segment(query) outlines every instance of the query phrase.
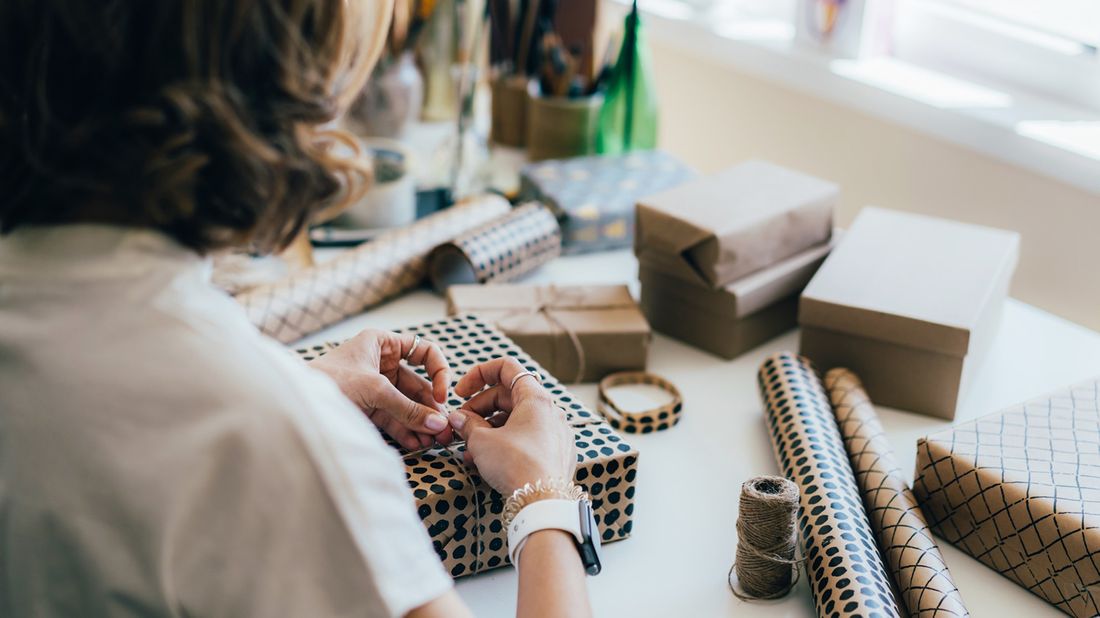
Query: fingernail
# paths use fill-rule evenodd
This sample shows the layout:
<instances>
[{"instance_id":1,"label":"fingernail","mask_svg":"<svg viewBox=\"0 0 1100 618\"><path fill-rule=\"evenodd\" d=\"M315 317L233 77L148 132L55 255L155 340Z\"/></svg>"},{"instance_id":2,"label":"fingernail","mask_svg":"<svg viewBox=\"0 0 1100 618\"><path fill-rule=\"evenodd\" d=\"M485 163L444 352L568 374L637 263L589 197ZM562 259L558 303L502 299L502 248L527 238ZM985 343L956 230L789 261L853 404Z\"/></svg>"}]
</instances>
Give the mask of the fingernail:
<instances>
[{"instance_id":1,"label":"fingernail","mask_svg":"<svg viewBox=\"0 0 1100 618\"><path fill-rule=\"evenodd\" d=\"M465 414L460 412L456 412L451 414L448 418L452 427L458 430L462 430L467 421Z\"/></svg>"},{"instance_id":2,"label":"fingernail","mask_svg":"<svg viewBox=\"0 0 1100 618\"><path fill-rule=\"evenodd\" d=\"M429 414L425 421L425 425L430 431L434 431L436 432L441 431L448 426L448 422L446 418L440 414Z\"/></svg>"}]
</instances>

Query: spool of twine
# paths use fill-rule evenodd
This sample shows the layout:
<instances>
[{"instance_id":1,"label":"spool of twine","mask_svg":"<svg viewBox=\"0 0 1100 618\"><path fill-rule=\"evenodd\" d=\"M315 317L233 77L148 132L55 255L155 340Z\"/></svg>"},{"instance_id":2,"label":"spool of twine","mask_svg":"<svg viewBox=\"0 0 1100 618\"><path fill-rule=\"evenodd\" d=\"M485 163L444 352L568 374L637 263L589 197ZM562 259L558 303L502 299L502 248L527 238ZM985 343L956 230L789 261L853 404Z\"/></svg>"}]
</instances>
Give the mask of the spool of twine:
<instances>
[{"instance_id":1,"label":"spool of twine","mask_svg":"<svg viewBox=\"0 0 1100 618\"><path fill-rule=\"evenodd\" d=\"M796 566L802 561L795 558L797 538L796 527L800 496L798 486L786 478L772 476L754 477L743 484L740 496L739 513L737 521L738 542L735 561L730 570L729 584L734 595L743 600L763 600L780 598L788 593L797 582ZM735 571L740 591L731 579Z\"/></svg>"}]
</instances>

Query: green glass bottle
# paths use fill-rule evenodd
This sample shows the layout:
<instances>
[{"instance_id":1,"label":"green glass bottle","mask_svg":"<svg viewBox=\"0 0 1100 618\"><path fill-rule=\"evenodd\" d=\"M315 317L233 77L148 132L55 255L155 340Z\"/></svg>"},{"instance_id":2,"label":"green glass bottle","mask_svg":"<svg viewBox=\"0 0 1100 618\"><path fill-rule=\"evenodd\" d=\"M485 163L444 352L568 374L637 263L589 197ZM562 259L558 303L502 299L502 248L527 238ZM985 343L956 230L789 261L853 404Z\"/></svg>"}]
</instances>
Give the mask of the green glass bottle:
<instances>
[{"instance_id":1,"label":"green glass bottle","mask_svg":"<svg viewBox=\"0 0 1100 618\"><path fill-rule=\"evenodd\" d=\"M611 73L597 128L596 143L597 153L616 154L637 150L656 148L658 112L649 52L645 40L636 0L625 20L623 43Z\"/></svg>"}]
</instances>

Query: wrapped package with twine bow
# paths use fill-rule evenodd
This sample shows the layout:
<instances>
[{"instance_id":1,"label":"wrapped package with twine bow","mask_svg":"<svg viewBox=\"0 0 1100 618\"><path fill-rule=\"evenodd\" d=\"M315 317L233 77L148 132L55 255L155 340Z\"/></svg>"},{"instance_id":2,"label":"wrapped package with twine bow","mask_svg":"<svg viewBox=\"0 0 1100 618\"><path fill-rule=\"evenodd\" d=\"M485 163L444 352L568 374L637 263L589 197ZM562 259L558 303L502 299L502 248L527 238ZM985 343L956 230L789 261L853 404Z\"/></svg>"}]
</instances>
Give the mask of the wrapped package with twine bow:
<instances>
[{"instance_id":1,"label":"wrapped package with twine bow","mask_svg":"<svg viewBox=\"0 0 1100 618\"><path fill-rule=\"evenodd\" d=\"M632 529L638 452L630 445L597 414L589 410L519 347L487 323L475 316L459 316L403 329L397 332L415 333L439 345L449 359L455 383L470 367L497 357L510 356L541 377L542 384L551 394L557 407L573 428L578 461L575 479L590 496L602 543L628 538ZM454 578L508 565L507 536L502 520L504 497L487 485L476 472L463 464L464 444L453 444L449 448L437 447L402 453L408 483L416 500L419 514L445 567ZM332 350L337 344L325 344L297 351L305 361ZM459 407L463 402L452 397L447 404L453 408Z\"/></svg>"},{"instance_id":2,"label":"wrapped package with twine bow","mask_svg":"<svg viewBox=\"0 0 1100 618\"><path fill-rule=\"evenodd\" d=\"M645 368L651 334L650 327L625 285L579 286L498 285L456 285L449 288L447 294L448 315L475 314L493 324L521 347L552 374L567 382L584 382L597 381L611 373L622 371L639 371Z\"/></svg>"}]
</instances>

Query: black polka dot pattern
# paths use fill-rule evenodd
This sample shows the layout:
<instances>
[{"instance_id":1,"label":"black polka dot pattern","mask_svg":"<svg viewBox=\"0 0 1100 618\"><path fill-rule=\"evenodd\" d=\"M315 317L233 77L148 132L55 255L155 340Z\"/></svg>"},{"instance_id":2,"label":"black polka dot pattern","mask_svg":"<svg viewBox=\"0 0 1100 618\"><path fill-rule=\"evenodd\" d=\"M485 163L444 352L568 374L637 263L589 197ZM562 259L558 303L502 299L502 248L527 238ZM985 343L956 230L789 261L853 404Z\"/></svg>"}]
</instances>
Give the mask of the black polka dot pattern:
<instances>
[{"instance_id":1,"label":"black polka dot pattern","mask_svg":"<svg viewBox=\"0 0 1100 618\"><path fill-rule=\"evenodd\" d=\"M599 382L597 409L608 421L613 428L630 433L649 433L674 427L680 420L683 407L682 397L677 387L667 380L657 375L645 372L619 372L607 376ZM644 411L630 412L622 410L608 394L608 390L616 386L629 384L645 384L655 386L669 393L673 400L664 405Z\"/></svg>"},{"instance_id":2,"label":"black polka dot pattern","mask_svg":"<svg viewBox=\"0 0 1100 618\"><path fill-rule=\"evenodd\" d=\"M783 474L799 486L801 493L799 524L806 570L818 615L822 617L894 618L900 615L889 577L882 561L829 400L819 377L808 359L787 352L769 357L759 369L758 379L773 445Z\"/></svg>"},{"instance_id":3,"label":"black polka dot pattern","mask_svg":"<svg viewBox=\"0 0 1100 618\"><path fill-rule=\"evenodd\" d=\"M561 255L561 231L557 220L550 210L539 202L531 202L520 206L508 213L468 232L435 249L429 258L429 262L448 258L457 252L461 255L472 276L466 277L467 281L482 283L508 281L528 272ZM429 270L434 288L439 291L444 290L455 281L444 280L444 270L430 264Z\"/></svg>"},{"instance_id":4,"label":"black polka dot pattern","mask_svg":"<svg viewBox=\"0 0 1100 618\"><path fill-rule=\"evenodd\" d=\"M513 357L528 370L537 374L574 430L579 465L574 479L589 494L602 540L606 543L628 537L632 529L638 452L597 415L593 413L511 341L475 316L468 315L450 318L398 331L417 334L441 347L449 359L455 383L473 365L503 356ZM404 454L406 478L416 500L419 514L446 569L455 577L466 575L508 564L506 536L502 521L504 497L487 486L478 475L462 465L463 444L451 448L436 448ZM297 350L303 360L312 360L339 344L325 344ZM458 408L463 402L452 397L447 403L451 408Z\"/></svg>"}]
</instances>

